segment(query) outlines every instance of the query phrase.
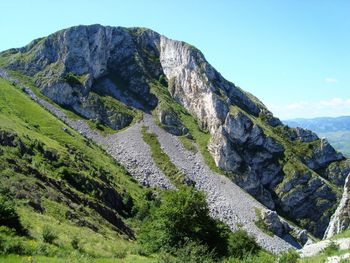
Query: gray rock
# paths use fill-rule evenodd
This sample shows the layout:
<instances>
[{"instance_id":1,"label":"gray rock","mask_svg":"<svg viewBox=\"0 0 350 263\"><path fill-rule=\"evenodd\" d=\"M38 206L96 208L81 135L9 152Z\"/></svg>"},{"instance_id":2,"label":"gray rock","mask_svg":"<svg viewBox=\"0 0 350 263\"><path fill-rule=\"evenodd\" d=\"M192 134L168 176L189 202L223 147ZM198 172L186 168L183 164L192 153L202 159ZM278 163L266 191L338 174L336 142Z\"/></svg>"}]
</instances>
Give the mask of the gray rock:
<instances>
[{"instance_id":1,"label":"gray rock","mask_svg":"<svg viewBox=\"0 0 350 263\"><path fill-rule=\"evenodd\" d=\"M185 135L188 133L188 129L184 126L177 116L172 110L168 109L159 109L157 110L159 121L163 127L165 129L172 134L179 136L181 135Z\"/></svg>"},{"instance_id":2,"label":"gray rock","mask_svg":"<svg viewBox=\"0 0 350 263\"><path fill-rule=\"evenodd\" d=\"M262 218L266 224L269 230L276 235L282 237L284 234L285 236L285 228L278 216L278 215L275 211L267 210L262 213Z\"/></svg>"},{"instance_id":3,"label":"gray rock","mask_svg":"<svg viewBox=\"0 0 350 263\"><path fill-rule=\"evenodd\" d=\"M327 167L331 162L343 160L344 156L340 153L336 152L336 150L330 145L326 139L321 139L319 145L317 145L317 147L313 149L311 157L305 157L304 160L305 164L310 168L314 170L317 170L321 168Z\"/></svg>"},{"instance_id":4,"label":"gray rock","mask_svg":"<svg viewBox=\"0 0 350 263\"><path fill-rule=\"evenodd\" d=\"M298 126L295 130L297 137L303 142L311 142L315 141L319 139L317 135L313 132L309 130L303 129L299 127Z\"/></svg>"},{"instance_id":5,"label":"gray rock","mask_svg":"<svg viewBox=\"0 0 350 263\"><path fill-rule=\"evenodd\" d=\"M342 197L338 206L334 214L333 214L327 229L324 235L324 239L330 238L334 235L335 235L348 228L349 228L350 224L350 196L349 198L350 190L350 183L349 176L348 176L345 183L343 192Z\"/></svg>"},{"instance_id":6,"label":"gray rock","mask_svg":"<svg viewBox=\"0 0 350 263\"><path fill-rule=\"evenodd\" d=\"M105 95L112 96L128 107L141 109L147 112L155 107L159 108L157 96L150 91L150 86L163 77L164 89L168 82L168 91L172 98L181 105L195 118L202 129L209 132L211 136L208 148L218 167L222 168L232 180L272 210L277 206L294 221L309 220L308 230L317 236L322 236L337 202L336 191L328 186L328 180L341 186L344 181L349 164L344 162L342 155L338 153L324 140L318 141L314 134L308 131L286 129L258 99L223 78L206 60L200 51L186 43L169 39L150 30L137 28L105 27L98 25L74 27L61 31L29 44L26 48L6 51L16 55L11 59L6 67L31 76L44 94L60 105L67 106L86 118L94 119L116 129L124 128L132 121L132 117L118 110L111 110L100 98ZM160 121L169 132L183 136L187 131L179 117L171 112L160 112ZM73 73L80 81L71 81L67 80L67 73ZM142 177L146 183L154 169L148 170ZM80 123L82 133L90 134L86 127ZM129 151L120 146L123 151ZM130 165L129 160L123 160Z\"/></svg>"},{"instance_id":7,"label":"gray rock","mask_svg":"<svg viewBox=\"0 0 350 263\"><path fill-rule=\"evenodd\" d=\"M296 237L299 242L303 245L307 244L308 240L309 240L307 231L305 230L298 230L300 231L296 231Z\"/></svg>"}]
</instances>

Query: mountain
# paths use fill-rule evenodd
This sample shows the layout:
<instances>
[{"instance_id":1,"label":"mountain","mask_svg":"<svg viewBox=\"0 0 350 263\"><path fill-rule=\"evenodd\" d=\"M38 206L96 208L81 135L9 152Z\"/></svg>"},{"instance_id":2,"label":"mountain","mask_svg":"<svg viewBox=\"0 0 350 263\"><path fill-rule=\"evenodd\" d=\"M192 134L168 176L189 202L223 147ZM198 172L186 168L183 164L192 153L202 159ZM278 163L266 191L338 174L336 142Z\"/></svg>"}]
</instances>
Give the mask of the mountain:
<instances>
[{"instance_id":1,"label":"mountain","mask_svg":"<svg viewBox=\"0 0 350 263\"><path fill-rule=\"evenodd\" d=\"M350 156L350 116L343 116L341 117L324 117L309 119L294 119L283 121L283 122L291 127L300 127L311 130L318 134L321 137L326 137L332 145L337 151L342 152L346 157Z\"/></svg>"},{"instance_id":2,"label":"mountain","mask_svg":"<svg viewBox=\"0 0 350 263\"><path fill-rule=\"evenodd\" d=\"M298 118L296 119L282 121L292 127L294 127L298 126L307 129L311 130L317 133L323 133L339 131L349 131L350 129L350 116L343 116L339 117L321 117L309 119Z\"/></svg>"},{"instance_id":3,"label":"mountain","mask_svg":"<svg viewBox=\"0 0 350 263\"><path fill-rule=\"evenodd\" d=\"M242 228L255 237L258 243L266 249L275 253L305 244L309 236L322 237L340 200L345 179L350 170L350 163L343 155L335 151L328 141L307 130L285 126L255 97L228 81L207 62L203 54L196 48L186 43L169 39L149 29L139 28L107 27L99 25L71 27L34 41L22 48L8 50L0 53L1 97L1 144L5 166L2 173L7 195L16 200L26 200L34 209L24 208L20 218L27 213L38 218L50 216L67 224L90 227L95 234L102 228L109 233L116 231L130 239L137 238L138 223L134 212L153 202L142 199L150 189L174 189L187 184L205 192L210 215L228 225L233 232ZM58 217L52 210L67 211ZM35 228L27 218L28 229ZM19 187L23 193L18 194Z\"/></svg>"}]
</instances>

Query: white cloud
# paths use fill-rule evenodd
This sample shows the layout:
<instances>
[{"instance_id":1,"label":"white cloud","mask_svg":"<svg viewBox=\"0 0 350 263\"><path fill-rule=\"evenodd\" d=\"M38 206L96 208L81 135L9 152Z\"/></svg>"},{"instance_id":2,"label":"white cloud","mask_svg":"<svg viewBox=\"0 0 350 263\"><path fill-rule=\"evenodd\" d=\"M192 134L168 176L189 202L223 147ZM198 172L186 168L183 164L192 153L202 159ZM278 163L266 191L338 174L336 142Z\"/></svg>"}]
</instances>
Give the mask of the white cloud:
<instances>
[{"instance_id":1,"label":"white cloud","mask_svg":"<svg viewBox=\"0 0 350 263\"><path fill-rule=\"evenodd\" d=\"M302 101L300 102L299 102L288 104L286 105L286 109L291 110L295 110L304 109L306 106L307 108L308 102Z\"/></svg>"},{"instance_id":2,"label":"white cloud","mask_svg":"<svg viewBox=\"0 0 350 263\"><path fill-rule=\"evenodd\" d=\"M309 118L326 116L330 116L334 117L339 116L350 115L350 98L346 99L338 98L332 98L328 100L312 101L301 101L288 104L284 105L268 105L270 110L274 113L275 116L282 119L301 118Z\"/></svg>"},{"instance_id":3,"label":"white cloud","mask_svg":"<svg viewBox=\"0 0 350 263\"><path fill-rule=\"evenodd\" d=\"M336 83L337 81L337 79L336 78L328 77L324 79L326 80L325 81L328 83Z\"/></svg>"}]
</instances>

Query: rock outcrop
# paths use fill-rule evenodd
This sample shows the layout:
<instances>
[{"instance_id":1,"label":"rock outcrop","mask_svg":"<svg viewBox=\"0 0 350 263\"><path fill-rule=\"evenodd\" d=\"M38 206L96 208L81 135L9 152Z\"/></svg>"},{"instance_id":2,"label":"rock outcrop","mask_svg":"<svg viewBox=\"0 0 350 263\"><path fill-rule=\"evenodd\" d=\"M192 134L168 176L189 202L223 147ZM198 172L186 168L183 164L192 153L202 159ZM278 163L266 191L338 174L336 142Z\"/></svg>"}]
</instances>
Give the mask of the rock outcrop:
<instances>
[{"instance_id":1,"label":"rock outcrop","mask_svg":"<svg viewBox=\"0 0 350 263\"><path fill-rule=\"evenodd\" d=\"M338 187L343 185L349 165L341 154L337 153L327 141L319 139L314 133L301 129L293 129L285 126L256 98L225 79L208 63L202 53L194 47L186 43L169 39L151 30L140 28L105 27L98 25L72 27L35 41L23 48L6 51L0 54L3 67L23 74L30 78L43 94L58 104L74 111L84 117L109 126L114 129L120 129L131 124L136 117L139 110L149 111L155 108L159 123L169 132L176 135L190 135L178 111L189 113L195 117L201 129L208 132L211 138L207 147L217 166L226 172L227 176L269 208L281 213L316 236L321 237L326 229L339 197Z\"/></svg>"},{"instance_id":2,"label":"rock outcrop","mask_svg":"<svg viewBox=\"0 0 350 263\"><path fill-rule=\"evenodd\" d=\"M301 247L305 245L309 240L308 233L306 230L298 228L289 224L288 222L280 218L276 212L274 211L268 210L264 210L266 211L263 211L261 216L263 221L265 222L267 229L273 233L274 234L284 239L285 240L290 240L294 239L298 244L294 244L295 246L300 248Z\"/></svg>"},{"instance_id":3,"label":"rock outcrop","mask_svg":"<svg viewBox=\"0 0 350 263\"><path fill-rule=\"evenodd\" d=\"M349 228L350 224L350 184L349 175L346 179L345 183L342 197L336 211L333 215L326 231L324 235L324 239L326 239L330 238L334 235L339 233Z\"/></svg>"}]
</instances>

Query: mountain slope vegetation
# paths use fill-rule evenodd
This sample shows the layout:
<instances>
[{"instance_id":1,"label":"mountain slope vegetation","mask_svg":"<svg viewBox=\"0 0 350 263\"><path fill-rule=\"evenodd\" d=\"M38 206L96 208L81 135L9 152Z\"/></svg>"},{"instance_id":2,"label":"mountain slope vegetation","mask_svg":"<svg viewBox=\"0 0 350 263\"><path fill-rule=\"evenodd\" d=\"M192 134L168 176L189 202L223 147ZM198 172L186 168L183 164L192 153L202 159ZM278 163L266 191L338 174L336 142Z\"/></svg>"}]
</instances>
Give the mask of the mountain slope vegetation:
<instances>
[{"instance_id":1,"label":"mountain slope vegetation","mask_svg":"<svg viewBox=\"0 0 350 263\"><path fill-rule=\"evenodd\" d=\"M258 215L268 222L266 231L254 230L259 242L272 251L281 251L289 247L288 243L278 244L279 240L290 240L299 246L305 243L308 235L301 229L307 229L309 236L322 237L337 206L345 179L350 170L350 162L324 139L307 130L285 126L255 97L225 79L207 61L199 50L186 43L169 39L151 30L141 28L105 27L100 25L91 25L68 28L34 41L22 48L8 50L0 53L1 98L0 110L3 168L1 186L6 198L15 200L16 209L40 217L50 210L55 218L60 210L63 223L75 223L97 233L105 231L127 247L138 247L135 240L142 221L139 217L140 212L152 213L152 209L163 208L154 203L161 189L180 187L184 184L194 185L191 179L206 176L197 161L186 172L177 164L177 137L189 152L188 156L198 161L203 157L207 166L211 169L209 178L216 178L220 184L210 181L213 185L205 188L208 192L213 189L221 189L210 197L220 207L209 206L211 215L229 223L232 231L249 227L250 220L243 223L234 220L241 211L235 211L234 200L224 200L228 195L221 176L229 177L232 189L237 185L257 199L249 203L247 218L256 221L254 201L263 211ZM162 136L175 151L167 151L158 137L140 126L147 123L156 124L173 137ZM108 241L97 256L87 243L84 248L88 256L114 257ZM22 225L32 238L39 238L39 232L51 234L43 223L39 227ZM90 126L69 127L61 121L68 118ZM152 154L137 153L138 147ZM73 238L66 235L63 239L76 243ZM196 242L200 246L205 250L205 242ZM124 256L133 256L131 248ZM129 137L125 137L124 130L130 130ZM58 245L61 239L53 238ZM120 160L125 168L114 160ZM272 238L264 232L273 233ZM128 145L133 145L133 149L127 149ZM144 196L157 196L149 199ZM74 249L72 244L67 251ZM157 211L153 216L157 219Z\"/></svg>"},{"instance_id":2,"label":"mountain slope vegetation","mask_svg":"<svg viewBox=\"0 0 350 263\"><path fill-rule=\"evenodd\" d=\"M56 118L33 101L19 88L0 77L0 166L1 170L0 197L0 255L0 260L11 262L33 261L41 262L116 262L181 262L188 259L192 262L212 262L219 259L224 260L232 255L244 261L247 256L259 263L259 258L267 258L272 261L276 257L260 249L255 240L243 231L233 234L227 226L210 218L203 193L188 187L180 191L164 191L159 198L159 190L141 187L128 173L98 146L78 133ZM138 235L154 231L154 218L157 214L158 220L167 220L161 213L169 213L169 224L177 215L180 224L185 220L194 223L184 230L182 240L186 243L176 242L176 246L166 246L170 230L180 238L178 226L168 225L158 233L165 239L156 243L154 239L139 241ZM227 242L227 247L222 251L215 248L220 244ZM192 216L193 208L198 210L197 219ZM156 245L161 246L148 252L147 247ZM218 240L211 239L213 232L218 236ZM241 246L232 244L239 241L243 242ZM178 205L174 205L173 200L178 200ZM191 200L190 206L186 200Z\"/></svg>"}]
</instances>

